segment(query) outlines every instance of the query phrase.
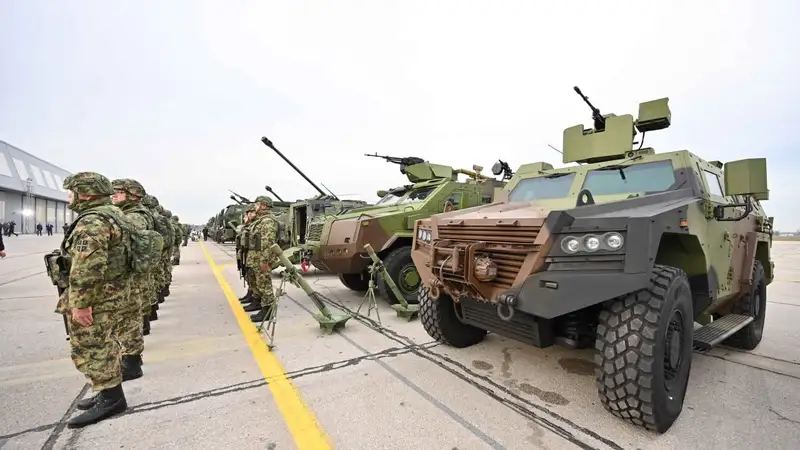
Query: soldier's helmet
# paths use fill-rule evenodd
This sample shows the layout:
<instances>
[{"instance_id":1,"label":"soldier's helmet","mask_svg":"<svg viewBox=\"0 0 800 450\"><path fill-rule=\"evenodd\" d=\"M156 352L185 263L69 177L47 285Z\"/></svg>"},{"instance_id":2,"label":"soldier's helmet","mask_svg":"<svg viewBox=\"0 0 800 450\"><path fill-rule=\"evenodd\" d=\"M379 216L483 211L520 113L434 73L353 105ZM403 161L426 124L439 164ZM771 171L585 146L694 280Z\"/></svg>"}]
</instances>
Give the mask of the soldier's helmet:
<instances>
[{"instance_id":1,"label":"soldier's helmet","mask_svg":"<svg viewBox=\"0 0 800 450\"><path fill-rule=\"evenodd\" d=\"M179 223L179 216L175 215L174 214L171 218L171 220L177 223L178 221Z\"/></svg>"},{"instance_id":2,"label":"soldier's helmet","mask_svg":"<svg viewBox=\"0 0 800 450\"><path fill-rule=\"evenodd\" d=\"M252 204L248 204L248 205L245 209L245 213L254 212L256 209L255 203L250 203Z\"/></svg>"},{"instance_id":3,"label":"soldier's helmet","mask_svg":"<svg viewBox=\"0 0 800 450\"><path fill-rule=\"evenodd\" d=\"M107 177L95 172L80 172L69 176L64 181L63 188L67 190L71 190L78 194L93 196L108 196L112 195L114 191L111 183Z\"/></svg>"},{"instance_id":4,"label":"soldier's helmet","mask_svg":"<svg viewBox=\"0 0 800 450\"><path fill-rule=\"evenodd\" d=\"M143 198L142 202L146 207L151 208L157 208L159 205L157 198L151 195L147 194Z\"/></svg>"},{"instance_id":5,"label":"soldier's helmet","mask_svg":"<svg viewBox=\"0 0 800 450\"><path fill-rule=\"evenodd\" d=\"M165 208L163 214L168 218L172 216L172 214L170 210L166 209Z\"/></svg>"},{"instance_id":6,"label":"soldier's helmet","mask_svg":"<svg viewBox=\"0 0 800 450\"><path fill-rule=\"evenodd\" d=\"M160 214L165 215L165 211L163 207L160 204L156 206L156 211Z\"/></svg>"},{"instance_id":7,"label":"soldier's helmet","mask_svg":"<svg viewBox=\"0 0 800 450\"><path fill-rule=\"evenodd\" d=\"M260 195L255 198L254 202L256 203L260 203L265 204L269 207L271 208L273 205L273 200L269 197L264 195Z\"/></svg>"},{"instance_id":8,"label":"soldier's helmet","mask_svg":"<svg viewBox=\"0 0 800 450\"><path fill-rule=\"evenodd\" d=\"M142 198L146 196L146 192L143 186L137 181L133 179L117 179L112 182L112 186L115 191L122 191L126 193L137 197Z\"/></svg>"}]
</instances>

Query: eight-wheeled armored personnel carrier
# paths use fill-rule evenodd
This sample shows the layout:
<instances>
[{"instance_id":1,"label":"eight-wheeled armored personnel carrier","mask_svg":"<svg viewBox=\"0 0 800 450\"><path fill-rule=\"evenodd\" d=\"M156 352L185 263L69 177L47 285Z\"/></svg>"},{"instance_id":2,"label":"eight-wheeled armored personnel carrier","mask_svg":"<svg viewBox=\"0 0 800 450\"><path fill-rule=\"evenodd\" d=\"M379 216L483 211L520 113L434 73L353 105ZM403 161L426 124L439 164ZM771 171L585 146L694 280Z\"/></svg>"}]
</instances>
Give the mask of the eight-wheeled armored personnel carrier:
<instances>
[{"instance_id":1,"label":"eight-wheeled armored personnel carrier","mask_svg":"<svg viewBox=\"0 0 800 450\"><path fill-rule=\"evenodd\" d=\"M658 153L633 141L639 131L641 143L646 133L669 127L671 119L667 98L641 103L637 120L631 115L602 115L591 104L595 125L591 130L579 124L563 131L563 162L580 165L556 169L545 162L522 165L493 204L440 214L417 222L411 255L424 284L419 291L420 318L429 336L460 349L479 343L489 331L538 347L558 345L595 348L596 379L601 402L612 415L663 434L681 413L694 350L705 351L721 344L752 351L760 342L765 321L766 287L773 279L774 267L770 255L773 222L758 201L768 199L766 159L750 159L728 162L707 161L686 150ZM338 235L354 234L349 228Z\"/></svg>"}]
</instances>

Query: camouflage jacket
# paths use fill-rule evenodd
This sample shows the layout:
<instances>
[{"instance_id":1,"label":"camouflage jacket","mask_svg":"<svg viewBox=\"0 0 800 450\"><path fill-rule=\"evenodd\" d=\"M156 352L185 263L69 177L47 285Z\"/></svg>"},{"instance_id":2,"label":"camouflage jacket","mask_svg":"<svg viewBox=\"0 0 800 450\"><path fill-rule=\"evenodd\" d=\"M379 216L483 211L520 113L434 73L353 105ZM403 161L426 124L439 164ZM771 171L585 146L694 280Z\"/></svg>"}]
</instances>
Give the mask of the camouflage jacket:
<instances>
[{"instance_id":1,"label":"camouflage jacket","mask_svg":"<svg viewBox=\"0 0 800 450\"><path fill-rule=\"evenodd\" d=\"M270 251L270 247L276 242L277 236L277 224L275 218L269 213L257 215L249 227L247 234L247 241L248 253L246 263L248 267L257 267L263 264L273 265L275 258Z\"/></svg>"},{"instance_id":2,"label":"camouflage jacket","mask_svg":"<svg viewBox=\"0 0 800 450\"><path fill-rule=\"evenodd\" d=\"M100 211L118 216L122 221L126 221L125 215L117 206L103 204L83 211L73 223L62 243L61 252L68 257L69 263L68 287L60 297L56 312L65 313L74 308L80 309L92 307L94 313L121 310L125 308L130 300L130 285L131 279L123 231L118 225L103 217L91 212Z\"/></svg>"},{"instance_id":3,"label":"camouflage jacket","mask_svg":"<svg viewBox=\"0 0 800 450\"><path fill-rule=\"evenodd\" d=\"M179 247L182 241L183 232L179 224L173 221L169 221L172 228L174 240L173 239L172 247Z\"/></svg>"}]
</instances>

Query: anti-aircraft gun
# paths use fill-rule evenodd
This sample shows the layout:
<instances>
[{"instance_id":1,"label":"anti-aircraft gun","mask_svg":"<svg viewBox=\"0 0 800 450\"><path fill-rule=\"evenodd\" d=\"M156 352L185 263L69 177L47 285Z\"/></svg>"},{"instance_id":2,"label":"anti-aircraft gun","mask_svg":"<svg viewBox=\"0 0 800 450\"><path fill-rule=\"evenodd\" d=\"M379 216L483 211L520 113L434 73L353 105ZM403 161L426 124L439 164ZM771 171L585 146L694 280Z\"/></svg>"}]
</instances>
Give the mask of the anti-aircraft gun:
<instances>
[{"instance_id":1,"label":"anti-aircraft gun","mask_svg":"<svg viewBox=\"0 0 800 450\"><path fill-rule=\"evenodd\" d=\"M293 262L308 261L308 254L313 253L315 249L309 247L309 240L317 237L321 233L324 217L337 214L344 210L368 206L367 202L359 200L342 200L332 192L325 192L283 154L275 146L267 137L261 137L262 143L271 149L279 156L320 194L312 198L295 202L291 205L291 209L284 222L290 231L291 239L291 248L283 248L287 257Z\"/></svg>"},{"instance_id":2,"label":"anti-aircraft gun","mask_svg":"<svg viewBox=\"0 0 800 450\"><path fill-rule=\"evenodd\" d=\"M582 165L556 168L545 162L524 164L514 174L495 203L469 210L437 214L415 223L411 256L422 281L419 296L421 322L430 336L444 343L461 349L479 343L490 331L543 349L555 344L572 348L594 348L599 400L615 416L660 433L666 432L680 415L685 397L693 351L705 352L720 344L752 351L761 341L765 318L767 286L775 277L771 256L772 222L758 201L768 199L766 159L758 158L727 162L707 161L686 150L658 153L652 148L643 148L644 134L670 127L671 115L667 97L639 104L638 119L630 115L601 114L576 87L591 109L594 128L587 129L580 123L563 131L563 164L578 163Z\"/></svg>"},{"instance_id":3,"label":"anti-aircraft gun","mask_svg":"<svg viewBox=\"0 0 800 450\"><path fill-rule=\"evenodd\" d=\"M327 219L319 237L319 251L311 256L311 262L318 268L337 273L342 283L351 290L364 291L368 289L370 277L368 271L371 260L364 247L367 243L375 250L395 284L407 302L416 303L419 284L419 276L411 258L411 246L415 222L440 212L459 210L493 202L505 183L480 173L484 168L473 165L473 170L455 169L450 166L431 163L417 157L398 157L374 155L367 156L380 157L391 163L399 164L403 173L411 184L388 190L382 190L377 193L381 200L371 207L358 209ZM383 280L378 278L378 287L382 297L388 302L393 304L399 302L390 286ZM460 174L467 175L466 181L457 181Z\"/></svg>"}]
</instances>

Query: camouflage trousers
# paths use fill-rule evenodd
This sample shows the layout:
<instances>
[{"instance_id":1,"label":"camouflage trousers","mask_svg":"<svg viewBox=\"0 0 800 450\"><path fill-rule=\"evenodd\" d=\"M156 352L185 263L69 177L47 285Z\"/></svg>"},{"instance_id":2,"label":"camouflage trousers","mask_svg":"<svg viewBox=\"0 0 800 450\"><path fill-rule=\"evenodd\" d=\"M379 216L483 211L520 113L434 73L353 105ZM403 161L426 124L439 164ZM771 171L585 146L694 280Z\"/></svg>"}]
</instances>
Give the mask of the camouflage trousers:
<instances>
[{"instance_id":1,"label":"camouflage trousers","mask_svg":"<svg viewBox=\"0 0 800 450\"><path fill-rule=\"evenodd\" d=\"M90 381L95 392L115 387L122 383L122 377L120 365L120 345L113 336L114 330L119 327L119 322L124 318L116 311L93 313L93 324L89 326L83 326L73 321L70 315L69 327L71 358L75 367Z\"/></svg>"},{"instance_id":2,"label":"camouflage trousers","mask_svg":"<svg viewBox=\"0 0 800 450\"><path fill-rule=\"evenodd\" d=\"M172 269L171 260L171 252L165 252L162 256L160 271L159 288L163 288L170 284L172 279L171 274Z\"/></svg>"},{"instance_id":3,"label":"camouflage trousers","mask_svg":"<svg viewBox=\"0 0 800 450\"><path fill-rule=\"evenodd\" d=\"M157 276L156 269L154 272L146 275L140 281L134 281L131 291L131 296L140 298L140 311L141 315L150 315L151 306L157 302L158 289L156 280Z\"/></svg>"},{"instance_id":4,"label":"camouflage trousers","mask_svg":"<svg viewBox=\"0 0 800 450\"><path fill-rule=\"evenodd\" d=\"M181 246L177 245L173 247L172 252L172 259L175 260L179 261L180 259L180 247Z\"/></svg>"},{"instance_id":5,"label":"camouflage trousers","mask_svg":"<svg viewBox=\"0 0 800 450\"><path fill-rule=\"evenodd\" d=\"M251 286L254 295L261 300L262 307L266 307L276 302L275 295L273 286L271 270L267 270L266 272L262 273L259 267L252 269L253 275L253 282Z\"/></svg>"},{"instance_id":6,"label":"camouflage trousers","mask_svg":"<svg viewBox=\"0 0 800 450\"><path fill-rule=\"evenodd\" d=\"M113 336L119 343L121 356L140 355L144 350L143 319L142 321L141 307L137 309L119 312L120 319L117 323L113 331ZM148 305L148 316L151 311Z\"/></svg>"}]
</instances>

